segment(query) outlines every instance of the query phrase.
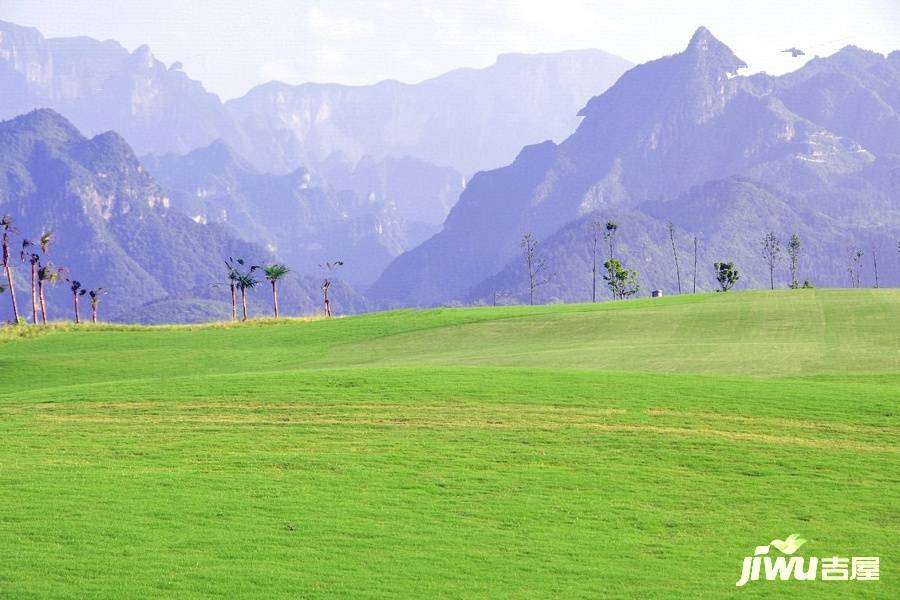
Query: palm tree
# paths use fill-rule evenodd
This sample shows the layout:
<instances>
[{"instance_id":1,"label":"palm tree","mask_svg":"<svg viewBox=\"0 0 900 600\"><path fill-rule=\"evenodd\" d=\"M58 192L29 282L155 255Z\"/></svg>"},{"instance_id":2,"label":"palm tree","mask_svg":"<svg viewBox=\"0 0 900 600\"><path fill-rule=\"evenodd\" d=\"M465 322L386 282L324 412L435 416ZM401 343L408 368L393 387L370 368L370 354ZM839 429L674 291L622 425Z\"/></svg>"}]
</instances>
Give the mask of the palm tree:
<instances>
[{"instance_id":1,"label":"palm tree","mask_svg":"<svg viewBox=\"0 0 900 600\"><path fill-rule=\"evenodd\" d=\"M326 278L323 282L321 289L323 294L324 308L325 316L328 318L332 317L331 304L329 296L329 291L332 284L330 280Z\"/></svg>"},{"instance_id":2,"label":"palm tree","mask_svg":"<svg viewBox=\"0 0 900 600\"><path fill-rule=\"evenodd\" d=\"M326 317L332 317L331 303L329 293L332 282L330 279L330 273L339 267L344 265L343 261L339 261L327 262L319 265L326 270L326 276L321 287L323 294L324 309Z\"/></svg>"},{"instance_id":3,"label":"palm tree","mask_svg":"<svg viewBox=\"0 0 900 600\"><path fill-rule=\"evenodd\" d=\"M49 262L45 265L40 265L38 272L38 291L40 304L42 324L47 324L47 312L44 292L46 284L55 285L62 277L64 273L64 268L57 268Z\"/></svg>"},{"instance_id":4,"label":"palm tree","mask_svg":"<svg viewBox=\"0 0 900 600\"><path fill-rule=\"evenodd\" d=\"M32 315L32 323L36 325L38 321L37 312L37 290L38 270L40 262L40 255L29 250L34 247L34 243L26 239L22 241L22 249L20 253L21 260L30 262L31 268L31 293Z\"/></svg>"},{"instance_id":5,"label":"palm tree","mask_svg":"<svg viewBox=\"0 0 900 600\"><path fill-rule=\"evenodd\" d=\"M80 297L86 294L86 291L78 280L71 280L67 279L66 281L70 283L70 289L73 294L75 321L76 324L80 324L80 308L79 303Z\"/></svg>"},{"instance_id":6,"label":"palm tree","mask_svg":"<svg viewBox=\"0 0 900 600\"><path fill-rule=\"evenodd\" d=\"M41 250L44 254L48 254L50 245L54 240L54 234L50 231L44 231L39 239L39 246Z\"/></svg>"},{"instance_id":7,"label":"palm tree","mask_svg":"<svg viewBox=\"0 0 900 600\"><path fill-rule=\"evenodd\" d=\"M18 324L19 316L17 302L11 269L10 260L10 235L15 232L10 215L5 215L0 220L0 228L3 232L2 238L0 238L0 248L2 248L2 265L4 269L11 298L13 314L13 321Z\"/></svg>"},{"instance_id":8,"label":"palm tree","mask_svg":"<svg viewBox=\"0 0 900 600\"><path fill-rule=\"evenodd\" d=\"M92 323L96 324L98 321L98 307L102 296L108 292L103 288L99 288L88 291L88 294L90 298L90 302L92 311Z\"/></svg>"},{"instance_id":9,"label":"palm tree","mask_svg":"<svg viewBox=\"0 0 900 600\"><path fill-rule=\"evenodd\" d=\"M246 294L247 290L253 289L259 285L260 281L253 276L253 272L260 267L257 266L252 266L248 272L239 272L236 282L236 288L241 292L242 308L242 321L246 321L248 317L247 301Z\"/></svg>"},{"instance_id":10,"label":"palm tree","mask_svg":"<svg viewBox=\"0 0 900 600\"><path fill-rule=\"evenodd\" d=\"M20 254L21 260L30 262L31 270L32 322L37 325L38 320L37 313L39 295L43 299L42 285L39 275L41 256L32 250L37 245L44 254L49 253L49 247L53 240L53 234L49 231L45 231L41 235L37 244L26 239L22 241L22 248ZM46 312L43 301L41 299L42 316Z\"/></svg>"},{"instance_id":11,"label":"palm tree","mask_svg":"<svg viewBox=\"0 0 900 600\"><path fill-rule=\"evenodd\" d=\"M285 265L276 263L265 266L263 269L265 275L265 279L271 283L273 299L274 318L279 318L279 310L277 290L277 282L284 278L291 270Z\"/></svg>"},{"instance_id":12,"label":"palm tree","mask_svg":"<svg viewBox=\"0 0 900 600\"><path fill-rule=\"evenodd\" d=\"M243 259L234 259L230 257L225 262L227 273L227 278L229 283L231 304L231 320L236 322L236 291L237 281L240 275L240 268L244 263Z\"/></svg>"}]
</instances>

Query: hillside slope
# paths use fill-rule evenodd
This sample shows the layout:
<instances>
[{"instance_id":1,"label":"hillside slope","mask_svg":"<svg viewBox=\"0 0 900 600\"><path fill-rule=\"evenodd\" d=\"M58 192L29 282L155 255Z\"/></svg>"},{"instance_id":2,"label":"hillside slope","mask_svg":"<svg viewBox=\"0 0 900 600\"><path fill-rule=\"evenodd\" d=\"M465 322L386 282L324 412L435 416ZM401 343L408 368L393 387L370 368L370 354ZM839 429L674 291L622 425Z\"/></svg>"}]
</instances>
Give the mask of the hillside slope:
<instances>
[{"instance_id":1,"label":"hillside slope","mask_svg":"<svg viewBox=\"0 0 900 600\"><path fill-rule=\"evenodd\" d=\"M217 223L201 224L172 208L169 196L138 161L128 144L114 131L87 139L61 115L45 108L0 124L0 215L10 215L18 231L13 237L13 256L17 258L23 239L37 240L44 231L53 232L53 243L42 261L66 269L65 276L79 280L89 288L107 288L109 295L103 302L103 315L133 322L143 304L165 300L174 301L163 318L168 323L190 315L177 307L178 300L219 300L219 305L200 315L200 321L223 316L228 312L228 288L211 286L224 281L223 261L229 256L243 257L257 265L275 261L274 254L254 243L241 239ZM310 313L320 307L318 271L298 269L282 285L284 314ZM50 320L71 318L72 297L65 282L46 286ZM17 261L13 266L22 316L29 316L30 266ZM342 304L341 312L364 309L366 303L344 284L338 284L335 301ZM256 311L268 310L269 299L263 294L252 294ZM5 296L0 301L0 321L12 320L10 305Z\"/></svg>"},{"instance_id":2,"label":"hillside slope","mask_svg":"<svg viewBox=\"0 0 900 600\"><path fill-rule=\"evenodd\" d=\"M881 582L754 582L744 590L752 597L769 597L774 586L789 585L794 598L886 598L900 565L900 467L898 388L900 384L900 291L803 290L691 296L590 305L389 312L323 321L200 327L26 329L27 339L0 329L0 470L1 552L9 558L2 589L11 595L303 597L419 597L431 595L494 597L733 598L742 560L758 545L795 532L808 539L805 556L880 556Z\"/></svg>"},{"instance_id":3,"label":"hillside slope","mask_svg":"<svg viewBox=\"0 0 900 600\"><path fill-rule=\"evenodd\" d=\"M164 370L166 378L234 373L236 363L241 373L337 368L430 367L525 367L599 369L629 372L682 372L716 374L781 376L900 371L900 333L893 325L900 317L900 291L882 290L795 290L696 295L591 304L390 311L327 321L304 322L282 326L171 328L52 332L24 342L37 353L66 361L65 355L73 353L71 362L83 367L65 374L65 381L43 380L48 387L156 376ZM45 366L17 366L16 373L0 383L0 392L13 390ZM147 362L127 366L103 358L140 349ZM204 348L199 359L189 357L194 348ZM3 346L1 352L17 352L16 344ZM143 348L147 340L155 340L158 346ZM764 353L751 351L755 347L766 348Z\"/></svg>"}]
</instances>

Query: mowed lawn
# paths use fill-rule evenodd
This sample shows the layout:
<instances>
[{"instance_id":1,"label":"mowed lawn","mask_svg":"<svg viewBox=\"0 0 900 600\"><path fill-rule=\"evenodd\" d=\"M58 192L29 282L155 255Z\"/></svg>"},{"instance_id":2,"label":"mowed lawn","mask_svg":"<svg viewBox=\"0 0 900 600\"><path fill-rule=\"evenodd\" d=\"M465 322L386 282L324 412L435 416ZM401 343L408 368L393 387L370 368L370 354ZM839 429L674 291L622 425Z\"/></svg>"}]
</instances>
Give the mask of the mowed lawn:
<instances>
[{"instance_id":1,"label":"mowed lawn","mask_svg":"<svg viewBox=\"0 0 900 600\"><path fill-rule=\"evenodd\" d=\"M718 294L588 305L399 311L339 319L188 328L63 328L21 338L0 330L0 597L140 598L241 597L756 598L900 598L900 290L800 290ZM881 582L756 582L736 589L742 559L759 546L793 533L809 540L798 554L806 556L881 556Z\"/></svg>"}]
</instances>

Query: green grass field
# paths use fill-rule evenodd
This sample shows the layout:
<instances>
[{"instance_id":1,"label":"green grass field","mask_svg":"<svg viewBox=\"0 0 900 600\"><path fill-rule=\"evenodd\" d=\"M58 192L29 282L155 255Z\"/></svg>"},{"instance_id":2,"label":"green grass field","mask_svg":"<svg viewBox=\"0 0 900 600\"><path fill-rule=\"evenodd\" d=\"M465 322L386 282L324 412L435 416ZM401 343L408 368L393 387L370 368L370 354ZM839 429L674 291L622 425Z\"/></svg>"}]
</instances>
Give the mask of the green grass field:
<instances>
[{"instance_id":1,"label":"green grass field","mask_svg":"<svg viewBox=\"0 0 900 600\"><path fill-rule=\"evenodd\" d=\"M896 290L805 290L718 294L588 305L399 311L339 319L188 328L62 327L22 337L10 329L0 333L0 597L245 597L754 598L897 598L900 593L900 294ZM881 556L881 582L756 582L736 589L742 558L764 543L792 532L810 540L798 554L809 556Z\"/></svg>"}]
</instances>

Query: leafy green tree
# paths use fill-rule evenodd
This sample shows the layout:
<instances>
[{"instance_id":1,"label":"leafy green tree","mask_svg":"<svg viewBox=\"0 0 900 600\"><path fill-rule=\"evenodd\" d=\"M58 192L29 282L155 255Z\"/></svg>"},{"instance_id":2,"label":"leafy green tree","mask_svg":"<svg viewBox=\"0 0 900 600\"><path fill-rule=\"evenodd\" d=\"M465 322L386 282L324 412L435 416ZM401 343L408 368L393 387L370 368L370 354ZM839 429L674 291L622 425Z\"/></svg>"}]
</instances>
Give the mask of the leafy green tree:
<instances>
[{"instance_id":1,"label":"leafy green tree","mask_svg":"<svg viewBox=\"0 0 900 600\"><path fill-rule=\"evenodd\" d=\"M277 283L285 277L291 270L285 265L276 263L268 265L263 268L265 279L269 281L272 289L274 318L279 318L279 308L277 290Z\"/></svg>"},{"instance_id":2,"label":"leafy green tree","mask_svg":"<svg viewBox=\"0 0 900 600\"><path fill-rule=\"evenodd\" d=\"M56 285L62 277L64 273L64 269L55 267L50 261L47 264L38 266L38 291L40 303L41 315L42 324L47 324L47 313L45 297L45 289L47 285Z\"/></svg>"},{"instance_id":3,"label":"leafy green tree","mask_svg":"<svg viewBox=\"0 0 900 600\"><path fill-rule=\"evenodd\" d=\"M726 292L733 287L740 278L740 273L739 271L733 262L715 262L714 266L716 277L721 289L718 291Z\"/></svg>"},{"instance_id":4,"label":"leafy green tree","mask_svg":"<svg viewBox=\"0 0 900 600\"><path fill-rule=\"evenodd\" d=\"M103 288L89 290L88 296L89 295L92 313L92 323L96 324L98 321L98 312L100 301L103 295L104 295L108 292Z\"/></svg>"},{"instance_id":5,"label":"leafy green tree","mask_svg":"<svg viewBox=\"0 0 900 600\"><path fill-rule=\"evenodd\" d=\"M13 322L19 322L19 314L13 278L11 268L10 236L16 231L13 225L12 218L8 215L4 215L0 220L0 231L2 231L2 237L0 237L0 257L7 281L7 286L10 292L13 315Z\"/></svg>"},{"instance_id":6,"label":"leafy green tree","mask_svg":"<svg viewBox=\"0 0 900 600\"><path fill-rule=\"evenodd\" d=\"M801 240L797 234L793 234L790 239L788 245L788 249L789 265L791 277L790 287L793 289L797 289L800 285L797 278L797 274L800 252L801 254Z\"/></svg>"},{"instance_id":7,"label":"leafy green tree","mask_svg":"<svg viewBox=\"0 0 900 600\"><path fill-rule=\"evenodd\" d=\"M80 297L85 295L87 291L79 281L67 279L71 291L73 295L73 299L75 320L75 324L80 324Z\"/></svg>"},{"instance_id":8,"label":"leafy green tree","mask_svg":"<svg viewBox=\"0 0 900 600\"><path fill-rule=\"evenodd\" d=\"M641 289L637 280L638 275L637 271L627 269L622 265L618 259L613 258L603 263L607 273L604 277L612 293L614 299L626 299L637 293Z\"/></svg>"},{"instance_id":9,"label":"leafy green tree","mask_svg":"<svg viewBox=\"0 0 900 600\"><path fill-rule=\"evenodd\" d=\"M609 248L609 255L606 262L603 263L605 267L615 256L615 243L616 233L619 229L619 224L614 221L607 221L604 226L603 237ZM603 278L608 283L616 278L616 274L607 267L606 274ZM615 293L613 293L613 300L617 299Z\"/></svg>"},{"instance_id":10,"label":"leafy green tree","mask_svg":"<svg viewBox=\"0 0 900 600\"><path fill-rule=\"evenodd\" d=\"M776 265L779 260L781 252L780 242L773 232L769 232L764 237L762 241L762 254L770 273L770 289L774 290L774 272Z\"/></svg>"}]
</instances>

